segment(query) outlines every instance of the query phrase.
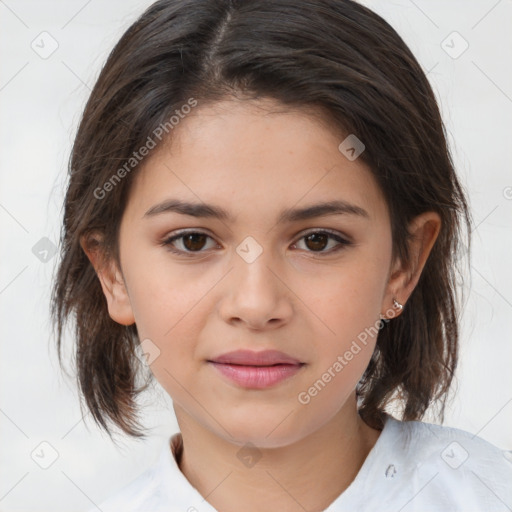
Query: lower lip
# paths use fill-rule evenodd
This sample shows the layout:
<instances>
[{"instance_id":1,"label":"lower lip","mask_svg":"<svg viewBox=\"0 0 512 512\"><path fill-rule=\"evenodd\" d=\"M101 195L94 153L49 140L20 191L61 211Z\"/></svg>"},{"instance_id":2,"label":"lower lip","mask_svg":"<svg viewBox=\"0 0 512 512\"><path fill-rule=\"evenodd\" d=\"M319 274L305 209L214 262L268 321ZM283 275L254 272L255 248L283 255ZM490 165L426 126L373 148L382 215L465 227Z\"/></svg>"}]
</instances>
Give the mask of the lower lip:
<instances>
[{"instance_id":1,"label":"lower lip","mask_svg":"<svg viewBox=\"0 0 512 512\"><path fill-rule=\"evenodd\" d=\"M285 364L273 366L263 366L259 367L253 366L247 366L210 362L219 372L242 387L260 389L267 388L277 384L291 377L299 372L303 365L297 365Z\"/></svg>"}]
</instances>

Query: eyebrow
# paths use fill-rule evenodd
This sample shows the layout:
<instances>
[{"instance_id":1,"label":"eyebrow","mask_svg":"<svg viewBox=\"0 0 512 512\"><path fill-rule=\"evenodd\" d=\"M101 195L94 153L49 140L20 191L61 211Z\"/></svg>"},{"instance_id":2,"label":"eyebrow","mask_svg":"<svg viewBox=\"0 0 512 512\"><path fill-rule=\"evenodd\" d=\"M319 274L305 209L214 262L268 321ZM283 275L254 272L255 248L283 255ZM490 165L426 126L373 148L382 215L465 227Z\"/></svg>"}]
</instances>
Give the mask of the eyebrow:
<instances>
[{"instance_id":1,"label":"eyebrow","mask_svg":"<svg viewBox=\"0 0 512 512\"><path fill-rule=\"evenodd\" d=\"M340 215L345 214L358 216L369 219L370 217L367 211L360 207L342 200L336 200L327 202L320 203L300 208L291 209L286 209L281 212L278 218L278 223L290 223L328 215ZM203 203L194 203L183 201L176 199L168 199L146 210L143 218L151 218L160 214L172 212L199 218L212 218L233 223L233 217L224 209L219 206Z\"/></svg>"}]
</instances>

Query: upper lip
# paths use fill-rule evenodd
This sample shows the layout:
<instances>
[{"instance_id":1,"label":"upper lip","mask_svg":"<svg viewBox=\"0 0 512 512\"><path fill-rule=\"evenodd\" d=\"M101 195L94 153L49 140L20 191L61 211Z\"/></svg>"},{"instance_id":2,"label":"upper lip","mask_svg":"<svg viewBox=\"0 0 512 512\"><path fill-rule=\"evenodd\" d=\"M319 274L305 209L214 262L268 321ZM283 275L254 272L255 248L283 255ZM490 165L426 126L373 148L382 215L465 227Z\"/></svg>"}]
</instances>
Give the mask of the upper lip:
<instances>
[{"instance_id":1,"label":"upper lip","mask_svg":"<svg viewBox=\"0 0 512 512\"><path fill-rule=\"evenodd\" d=\"M227 364L233 364L253 366L271 366L277 364L291 364L296 365L303 364L299 360L288 355L280 351L274 350L268 350L256 352L249 350L238 350L236 351L228 352L209 360L211 362Z\"/></svg>"}]
</instances>

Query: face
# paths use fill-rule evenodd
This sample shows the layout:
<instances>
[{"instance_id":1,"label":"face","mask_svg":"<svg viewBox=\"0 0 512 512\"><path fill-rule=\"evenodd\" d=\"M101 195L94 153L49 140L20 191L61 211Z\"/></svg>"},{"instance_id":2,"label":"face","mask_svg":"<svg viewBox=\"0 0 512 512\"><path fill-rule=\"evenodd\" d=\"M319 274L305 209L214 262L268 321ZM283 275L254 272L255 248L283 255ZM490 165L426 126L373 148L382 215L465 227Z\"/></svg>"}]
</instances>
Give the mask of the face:
<instances>
[{"instance_id":1,"label":"face","mask_svg":"<svg viewBox=\"0 0 512 512\"><path fill-rule=\"evenodd\" d=\"M119 239L121 268L127 295L109 303L111 316L122 324L135 323L150 355L152 373L173 399L178 419L185 415L218 436L239 444L249 441L264 448L289 444L319 429L341 410L366 368L375 346L375 330L380 314L388 309L391 266L391 226L386 203L368 168L359 158L350 162L338 148L345 136L303 112L267 112L270 100L251 102L228 101L198 108L175 127L173 144L153 154L136 176L122 220ZM219 356L240 349L252 351L279 350L299 361L284 380L259 388L231 380L211 361ZM336 211L306 210L333 201L344 207ZM203 207L184 209L176 207L178 201ZM213 215L222 209L224 216Z\"/></svg>"}]
</instances>

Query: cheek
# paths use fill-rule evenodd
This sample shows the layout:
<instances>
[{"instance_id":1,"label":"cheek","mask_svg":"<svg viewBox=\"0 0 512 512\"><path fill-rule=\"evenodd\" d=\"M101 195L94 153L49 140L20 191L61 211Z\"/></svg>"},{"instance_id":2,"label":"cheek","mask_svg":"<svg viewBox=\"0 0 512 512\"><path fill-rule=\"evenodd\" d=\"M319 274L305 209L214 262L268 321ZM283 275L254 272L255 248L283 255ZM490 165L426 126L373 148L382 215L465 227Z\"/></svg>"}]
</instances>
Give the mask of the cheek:
<instances>
[{"instance_id":1,"label":"cheek","mask_svg":"<svg viewBox=\"0 0 512 512\"><path fill-rule=\"evenodd\" d=\"M322 380L333 393L345 387L351 391L357 383L368 364L374 349L380 325L379 317L386 280L386 272L385 261L362 254L357 258L349 258L335 269L331 268L318 273L312 278L295 288L299 295L307 298L304 302L308 308L304 310L311 319L310 325L314 325L315 333L310 340L314 347L311 353L316 354L314 369L315 377ZM329 390L324 396L330 395Z\"/></svg>"},{"instance_id":2,"label":"cheek","mask_svg":"<svg viewBox=\"0 0 512 512\"><path fill-rule=\"evenodd\" d=\"M318 317L319 325L323 324L323 333L330 339L345 339L356 335L364 328L374 324L379 315L382 304L382 298L386 284L386 261L359 253L358 255L345 260L335 267L328 267L320 268L305 279L303 275L292 287L303 300L308 309Z\"/></svg>"},{"instance_id":3,"label":"cheek","mask_svg":"<svg viewBox=\"0 0 512 512\"><path fill-rule=\"evenodd\" d=\"M126 278L129 285L130 301L140 337L153 337L163 343L168 339L173 339L183 326L191 327L198 326L198 322L188 325L191 317L197 317L197 306L207 294L212 285L211 279L196 266L178 265L172 262L163 249L144 252L135 248L134 251L126 251L127 256L124 261Z\"/></svg>"},{"instance_id":4,"label":"cheek","mask_svg":"<svg viewBox=\"0 0 512 512\"><path fill-rule=\"evenodd\" d=\"M166 287L161 281L152 287L145 287L137 300L135 318L140 339L151 339L152 347L156 346L158 355L150 365L150 369L158 382L177 403L186 404L190 401L190 393L197 394L196 387L196 375L201 365L199 351L199 344L208 314L209 306L205 300L200 300L206 294L201 288L189 289L182 293L175 287Z\"/></svg>"}]
</instances>

